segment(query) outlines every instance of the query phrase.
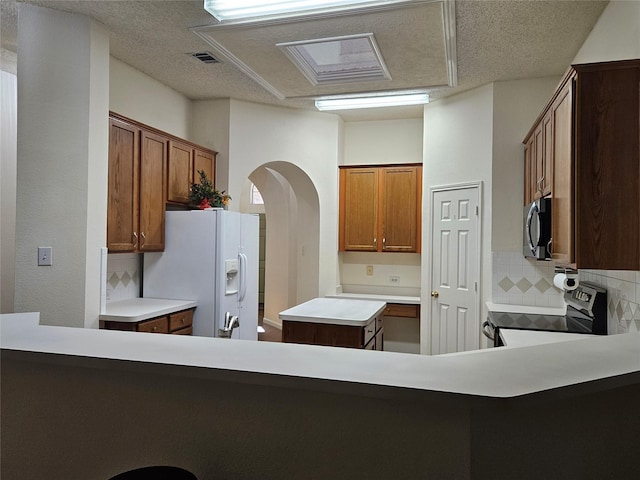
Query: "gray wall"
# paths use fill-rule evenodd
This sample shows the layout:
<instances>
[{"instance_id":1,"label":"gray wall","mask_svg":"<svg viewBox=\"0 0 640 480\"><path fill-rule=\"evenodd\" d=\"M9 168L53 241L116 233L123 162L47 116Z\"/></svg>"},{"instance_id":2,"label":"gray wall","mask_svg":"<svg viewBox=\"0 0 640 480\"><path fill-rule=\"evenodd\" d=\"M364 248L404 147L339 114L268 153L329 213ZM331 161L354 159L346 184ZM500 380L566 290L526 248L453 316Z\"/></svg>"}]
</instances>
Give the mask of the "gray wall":
<instances>
[{"instance_id":1,"label":"gray wall","mask_svg":"<svg viewBox=\"0 0 640 480\"><path fill-rule=\"evenodd\" d=\"M407 399L397 390L388 392L395 398L378 398L361 389L358 395L332 392L331 382L288 381L288 386L267 386L259 376L228 375L230 382L207 379L208 372L192 369L145 366L115 361L83 361L59 357L41 362L45 357L4 351L1 366L1 478L25 480L57 479L74 480L104 480L121 471L150 464L172 464L191 470L201 480L242 479L395 479L508 480L637 478L637 447L640 441L640 415L629 415L620 405L640 405L640 384L589 394L562 392L537 399L472 407L473 403L450 396L421 401Z\"/></svg>"}]
</instances>

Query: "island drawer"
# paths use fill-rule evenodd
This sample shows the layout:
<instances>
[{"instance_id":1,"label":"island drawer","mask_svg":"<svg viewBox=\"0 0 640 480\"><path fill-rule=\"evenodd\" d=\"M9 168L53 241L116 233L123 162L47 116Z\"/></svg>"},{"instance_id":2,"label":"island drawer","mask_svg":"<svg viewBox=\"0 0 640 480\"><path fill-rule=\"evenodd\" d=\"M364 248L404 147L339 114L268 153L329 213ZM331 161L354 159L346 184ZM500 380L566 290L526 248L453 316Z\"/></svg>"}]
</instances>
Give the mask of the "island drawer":
<instances>
[{"instance_id":1,"label":"island drawer","mask_svg":"<svg viewBox=\"0 0 640 480\"><path fill-rule=\"evenodd\" d=\"M138 323L137 329L139 332L156 333L169 333L169 316L162 316L149 320Z\"/></svg>"},{"instance_id":2,"label":"island drawer","mask_svg":"<svg viewBox=\"0 0 640 480\"><path fill-rule=\"evenodd\" d=\"M194 313L194 309L186 310L170 314L169 317L169 331L173 333L178 330L185 329L192 326L193 315Z\"/></svg>"},{"instance_id":3,"label":"island drawer","mask_svg":"<svg viewBox=\"0 0 640 480\"><path fill-rule=\"evenodd\" d=\"M400 304L388 303L384 311L384 315L387 316L403 317L418 318L420 317L420 310L419 305L411 304Z\"/></svg>"}]
</instances>

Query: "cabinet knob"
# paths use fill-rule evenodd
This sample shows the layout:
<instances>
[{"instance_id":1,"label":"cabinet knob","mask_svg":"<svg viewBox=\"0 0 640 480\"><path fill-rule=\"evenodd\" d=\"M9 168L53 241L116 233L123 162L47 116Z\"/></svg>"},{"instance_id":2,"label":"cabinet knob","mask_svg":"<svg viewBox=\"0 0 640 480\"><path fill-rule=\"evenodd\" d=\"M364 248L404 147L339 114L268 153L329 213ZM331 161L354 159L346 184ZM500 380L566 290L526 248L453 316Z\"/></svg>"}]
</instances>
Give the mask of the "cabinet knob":
<instances>
[{"instance_id":1,"label":"cabinet knob","mask_svg":"<svg viewBox=\"0 0 640 480\"><path fill-rule=\"evenodd\" d=\"M431 292L431 296L434 298L438 298L439 296L439 292L435 290Z\"/></svg>"}]
</instances>

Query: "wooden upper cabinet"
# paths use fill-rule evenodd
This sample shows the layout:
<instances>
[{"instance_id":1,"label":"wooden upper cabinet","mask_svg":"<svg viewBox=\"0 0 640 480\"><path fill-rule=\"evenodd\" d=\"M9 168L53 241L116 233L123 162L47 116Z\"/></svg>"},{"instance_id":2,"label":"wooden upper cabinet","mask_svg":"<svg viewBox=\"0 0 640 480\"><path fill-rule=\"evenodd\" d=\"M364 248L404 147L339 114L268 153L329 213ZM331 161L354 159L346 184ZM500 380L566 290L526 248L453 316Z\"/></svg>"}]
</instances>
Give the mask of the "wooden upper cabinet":
<instances>
[{"instance_id":1,"label":"wooden upper cabinet","mask_svg":"<svg viewBox=\"0 0 640 480\"><path fill-rule=\"evenodd\" d=\"M399 252L420 252L422 167L417 165L399 165L380 167L344 167L340 169L340 233L339 250L344 251Z\"/></svg>"},{"instance_id":2,"label":"wooden upper cabinet","mask_svg":"<svg viewBox=\"0 0 640 480\"><path fill-rule=\"evenodd\" d=\"M215 185L215 164L216 152L195 147L191 144L172 140L169 142L168 163L167 198L168 202L189 205L189 194L192 183L199 183L200 179L198 171L203 170L213 185Z\"/></svg>"},{"instance_id":3,"label":"wooden upper cabinet","mask_svg":"<svg viewBox=\"0 0 640 480\"><path fill-rule=\"evenodd\" d=\"M193 147L187 144L171 140L169 143L168 164L167 201L185 204L189 204L189 195L191 184L193 180Z\"/></svg>"},{"instance_id":4,"label":"wooden upper cabinet","mask_svg":"<svg viewBox=\"0 0 640 480\"><path fill-rule=\"evenodd\" d=\"M137 127L115 119L109 119L108 190L107 225L107 245L110 252L128 252L135 251L137 244L138 221L139 135Z\"/></svg>"},{"instance_id":5,"label":"wooden upper cabinet","mask_svg":"<svg viewBox=\"0 0 640 480\"><path fill-rule=\"evenodd\" d=\"M165 213L166 198L164 186L166 182L167 148L167 139L162 136L142 130L141 136L140 175L139 238L139 251L164 251Z\"/></svg>"},{"instance_id":6,"label":"wooden upper cabinet","mask_svg":"<svg viewBox=\"0 0 640 480\"><path fill-rule=\"evenodd\" d=\"M107 245L110 252L162 251L164 247L164 217L165 205L164 188L166 177L167 140L163 137L143 130L136 126L111 117L110 121L108 178Z\"/></svg>"},{"instance_id":7,"label":"wooden upper cabinet","mask_svg":"<svg viewBox=\"0 0 640 480\"><path fill-rule=\"evenodd\" d=\"M193 158L193 162L192 183L198 183L200 179L198 172L201 170L205 172L212 184L215 185L215 154L212 152L199 149L194 149Z\"/></svg>"},{"instance_id":8,"label":"wooden upper cabinet","mask_svg":"<svg viewBox=\"0 0 640 480\"><path fill-rule=\"evenodd\" d=\"M340 250L361 251L377 251L378 221L378 195L379 191L378 168L345 168L340 170Z\"/></svg>"},{"instance_id":9,"label":"wooden upper cabinet","mask_svg":"<svg viewBox=\"0 0 640 480\"><path fill-rule=\"evenodd\" d=\"M575 268L625 270L640 270L640 108L640 60L625 60L571 66L559 87L525 139L525 165L530 154L527 148L539 127L543 130L543 162L547 160L551 163L544 166L545 176L550 176L550 191L552 202L552 260ZM525 198L531 183L525 184Z\"/></svg>"},{"instance_id":10,"label":"wooden upper cabinet","mask_svg":"<svg viewBox=\"0 0 640 480\"><path fill-rule=\"evenodd\" d=\"M640 59L600 64L575 65L576 81L574 108L575 188L576 203L575 210L575 261L579 268L640 270Z\"/></svg>"},{"instance_id":11,"label":"wooden upper cabinet","mask_svg":"<svg viewBox=\"0 0 640 480\"><path fill-rule=\"evenodd\" d=\"M552 209L552 259L562 264L571 264L574 260L574 172L572 141L573 135L573 116L572 112L573 102L574 79L569 79L553 102L550 111L552 120L553 160Z\"/></svg>"},{"instance_id":12,"label":"wooden upper cabinet","mask_svg":"<svg viewBox=\"0 0 640 480\"><path fill-rule=\"evenodd\" d=\"M407 166L405 167L385 167L380 170L380 188L381 200L380 204L382 211L378 229L382 237L382 251L389 252L420 252L421 225L420 210L421 186L421 167L415 166Z\"/></svg>"},{"instance_id":13,"label":"wooden upper cabinet","mask_svg":"<svg viewBox=\"0 0 640 480\"><path fill-rule=\"evenodd\" d=\"M542 157L543 163L541 170L540 192L542 198L551 194L553 178L553 125L551 111L543 119L542 127L543 141L543 153Z\"/></svg>"}]
</instances>

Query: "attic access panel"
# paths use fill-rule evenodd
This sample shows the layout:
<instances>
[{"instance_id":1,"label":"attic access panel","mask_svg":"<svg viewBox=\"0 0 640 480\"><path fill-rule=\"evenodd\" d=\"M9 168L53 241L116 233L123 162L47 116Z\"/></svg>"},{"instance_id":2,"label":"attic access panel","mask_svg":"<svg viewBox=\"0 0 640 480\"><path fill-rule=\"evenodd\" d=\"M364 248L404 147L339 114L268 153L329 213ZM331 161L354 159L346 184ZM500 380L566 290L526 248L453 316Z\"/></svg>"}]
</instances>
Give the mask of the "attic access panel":
<instances>
[{"instance_id":1,"label":"attic access panel","mask_svg":"<svg viewBox=\"0 0 640 480\"><path fill-rule=\"evenodd\" d=\"M276 44L290 59L313 85L323 85L355 81L378 80L391 80L390 74L383 60L373 34L363 34L302 41L280 43Z\"/></svg>"}]
</instances>

